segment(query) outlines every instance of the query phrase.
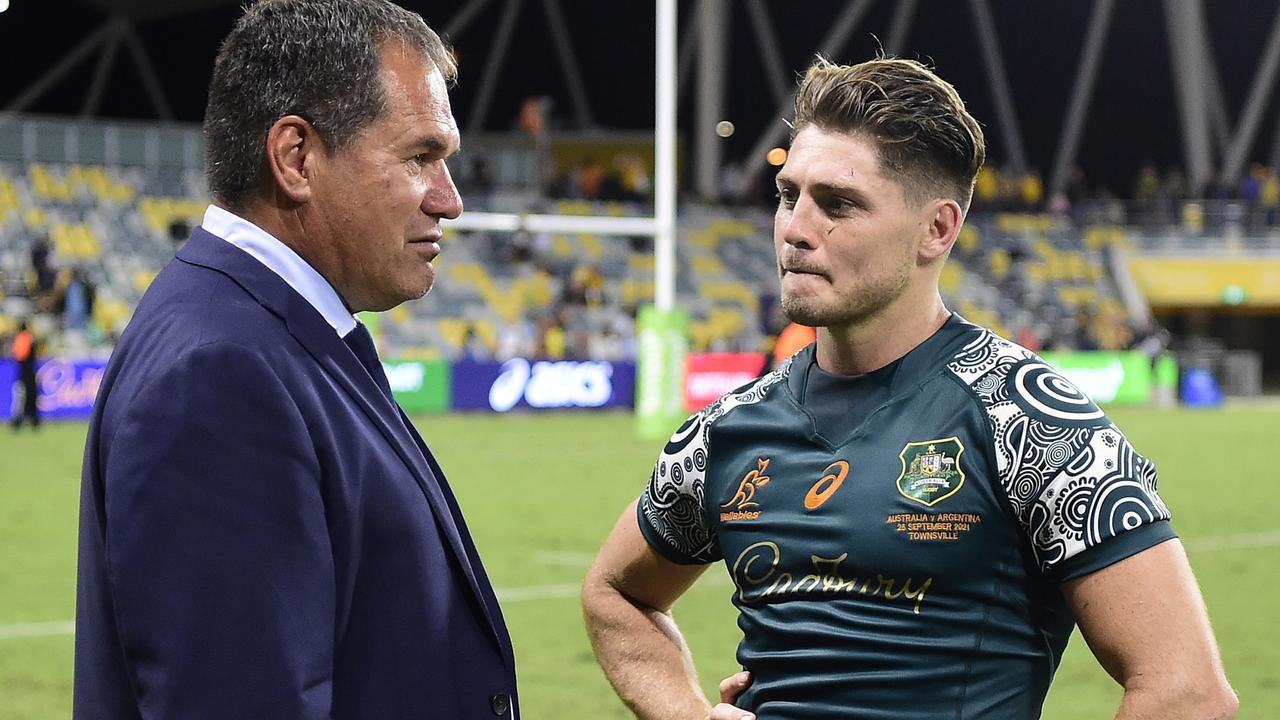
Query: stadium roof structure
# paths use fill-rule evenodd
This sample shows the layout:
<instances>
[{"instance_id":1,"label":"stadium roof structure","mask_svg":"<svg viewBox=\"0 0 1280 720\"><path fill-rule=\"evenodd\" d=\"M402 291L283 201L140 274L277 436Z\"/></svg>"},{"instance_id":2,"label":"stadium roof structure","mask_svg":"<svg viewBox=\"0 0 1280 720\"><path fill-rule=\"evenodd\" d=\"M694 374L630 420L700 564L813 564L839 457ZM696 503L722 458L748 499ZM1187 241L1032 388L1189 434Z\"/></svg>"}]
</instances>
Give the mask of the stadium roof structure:
<instances>
[{"instance_id":1,"label":"stadium roof structure","mask_svg":"<svg viewBox=\"0 0 1280 720\"><path fill-rule=\"evenodd\" d=\"M678 69L682 127L691 146L692 182L703 197L716 197L724 165L739 162L748 174L763 171L766 150L784 141L795 74L818 52L843 63L865 59L880 51L925 59L955 83L987 130L992 156L1016 172L1032 166L1046 172L1050 190L1063 188L1073 166L1127 165L1129 174L1145 159L1183 166L1192 188L1216 179L1233 184L1249 161L1265 154L1273 166L1280 166L1280 115L1273 97L1280 66L1280 0L1049 0L1031 3L1020 0L813 0L785 6L760 0L683 0ZM554 97L564 124L580 129L653 127L653 4L525 0L398 0L426 17L458 50L465 71L453 102L465 132L503 127L524 96ZM167 120L198 121L212 56L238 12L238 0L14 0L0 21L0 58L11 71L0 85L0 111L122 115L120 95L132 98L123 113ZM37 39L42 47L19 59L15 38ZM717 136L714 127L727 118L738 127L734 137Z\"/></svg>"}]
</instances>

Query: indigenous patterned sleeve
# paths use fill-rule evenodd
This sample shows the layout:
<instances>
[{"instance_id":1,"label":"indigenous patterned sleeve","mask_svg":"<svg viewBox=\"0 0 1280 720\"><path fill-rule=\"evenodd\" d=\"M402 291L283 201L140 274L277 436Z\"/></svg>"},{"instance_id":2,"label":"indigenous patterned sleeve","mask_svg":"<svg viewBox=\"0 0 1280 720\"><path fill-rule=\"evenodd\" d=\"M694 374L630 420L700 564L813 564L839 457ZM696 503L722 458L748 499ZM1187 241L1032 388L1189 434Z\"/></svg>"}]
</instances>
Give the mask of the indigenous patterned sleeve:
<instances>
[{"instance_id":1,"label":"indigenous patterned sleeve","mask_svg":"<svg viewBox=\"0 0 1280 720\"><path fill-rule=\"evenodd\" d=\"M646 490L639 500L637 513L640 527L649 544L660 554L671 561L683 564L708 564L720 558L714 527L704 510L705 485L708 462L707 431L707 410L692 416L674 433L661 452Z\"/></svg>"},{"instance_id":2,"label":"indigenous patterned sleeve","mask_svg":"<svg viewBox=\"0 0 1280 720\"><path fill-rule=\"evenodd\" d=\"M985 407L991 426L999 481L1016 516L1029 538L1042 571L1067 579L1095 571L1174 536L1169 520L1171 514L1158 495L1155 465L1135 451L1122 433L1089 398L1031 352L987 332L957 355L949 368L971 387Z\"/></svg>"}]
</instances>

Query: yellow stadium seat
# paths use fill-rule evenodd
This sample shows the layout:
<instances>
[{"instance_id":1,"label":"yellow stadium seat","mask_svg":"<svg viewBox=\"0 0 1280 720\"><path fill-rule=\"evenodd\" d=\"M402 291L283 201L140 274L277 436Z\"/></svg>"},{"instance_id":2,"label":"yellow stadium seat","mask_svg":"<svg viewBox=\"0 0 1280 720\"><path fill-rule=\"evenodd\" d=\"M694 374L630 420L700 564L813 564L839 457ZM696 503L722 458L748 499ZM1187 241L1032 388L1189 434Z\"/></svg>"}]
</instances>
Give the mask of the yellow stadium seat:
<instances>
[{"instance_id":1,"label":"yellow stadium seat","mask_svg":"<svg viewBox=\"0 0 1280 720\"><path fill-rule=\"evenodd\" d=\"M153 270L138 270L133 277L134 290L140 294L145 291L154 280L159 271Z\"/></svg>"},{"instance_id":2,"label":"yellow stadium seat","mask_svg":"<svg viewBox=\"0 0 1280 720\"><path fill-rule=\"evenodd\" d=\"M408 322L412 317L407 304L401 304L386 312L386 316L395 324L402 326Z\"/></svg>"},{"instance_id":3,"label":"yellow stadium seat","mask_svg":"<svg viewBox=\"0 0 1280 720\"><path fill-rule=\"evenodd\" d=\"M1006 250L997 248L991 251L988 255L988 264L993 278L1000 280L1007 276L1011 268L1012 264L1011 256Z\"/></svg>"},{"instance_id":4,"label":"yellow stadium seat","mask_svg":"<svg viewBox=\"0 0 1280 720\"><path fill-rule=\"evenodd\" d=\"M443 339L452 352L458 352L462 350L467 337L468 324L464 319L452 317L441 317L437 322L437 326Z\"/></svg>"},{"instance_id":5,"label":"yellow stadium seat","mask_svg":"<svg viewBox=\"0 0 1280 720\"><path fill-rule=\"evenodd\" d=\"M724 266L716 256L708 254L704 254L694 258L692 262L692 268L699 276L720 275L725 272Z\"/></svg>"},{"instance_id":6,"label":"yellow stadium seat","mask_svg":"<svg viewBox=\"0 0 1280 720\"><path fill-rule=\"evenodd\" d=\"M552 250L559 258L571 258L574 254L574 248L572 243L566 235L560 234L552 235Z\"/></svg>"},{"instance_id":7,"label":"yellow stadium seat","mask_svg":"<svg viewBox=\"0 0 1280 720\"><path fill-rule=\"evenodd\" d=\"M492 354L498 349L498 334L493 322L486 318L483 318L476 321L473 325L473 330L475 335L487 351Z\"/></svg>"},{"instance_id":8,"label":"yellow stadium seat","mask_svg":"<svg viewBox=\"0 0 1280 720\"><path fill-rule=\"evenodd\" d=\"M556 203L555 209L558 214L569 215L594 215L595 213L590 203L585 201L573 200L561 200Z\"/></svg>"},{"instance_id":9,"label":"yellow stadium seat","mask_svg":"<svg viewBox=\"0 0 1280 720\"><path fill-rule=\"evenodd\" d=\"M35 207L31 207L26 210L24 214L24 223L27 228L33 230L44 230L47 226L47 219L46 215L42 209Z\"/></svg>"},{"instance_id":10,"label":"yellow stadium seat","mask_svg":"<svg viewBox=\"0 0 1280 720\"><path fill-rule=\"evenodd\" d=\"M714 233L704 230L689 231L685 236L685 239L691 247L709 249L714 249L719 241L721 237Z\"/></svg>"},{"instance_id":11,"label":"yellow stadium seat","mask_svg":"<svg viewBox=\"0 0 1280 720\"><path fill-rule=\"evenodd\" d=\"M756 235L756 229L749 221L743 220L734 220L721 218L711 221L707 226L707 231L720 236L737 236L750 237Z\"/></svg>"},{"instance_id":12,"label":"yellow stadium seat","mask_svg":"<svg viewBox=\"0 0 1280 720\"><path fill-rule=\"evenodd\" d=\"M960 286L963 279L963 271L958 264L952 263L947 263L943 265L939 281L939 286L943 293L954 293Z\"/></svg>"},{"instance_id":13,"label":"yellow stadium seat","mask_svg":"<svg viewBox=\"0 0 1280 720\"><path fill-rule=\"evenodd\" d=\"M401 348L398 354L401 359L408 360L433 360L440 359L442 355L440 348L432 346L424 346L415 345L411 346L405 346Z\"/></svg>"},{"instance_id":14,"label":"yellow stadium seat","mask_svg":"<svg viewBox=\"0 0 1280 720\"><path fill-rule=\"evenodd\" d=\"M704 282L699 287L699 294L706 299L713 302L734 302L746 309L754 311L758 310L759 304L759 298L742 282L735 280L727 280L715 282Z\"/></svg>"},{"instance_id":15,"label":"yellow stadium seat","mask_svg":"<svg viewBox=\"0 0 1280 720\"><path fill-rule=\"evenodd\" d=\"M651 254L632 253L628 257L628 266L630 270L638 272L650 273L654 272L655 266L655 257Z\"/></svg>"},{"instance_id":16,"label":"yellow stadium seat","mask_svg":"<svg viewBox=\"0 0 1280 720\"><path fill-rule=\"evenodd\" d=\"M578 235L578 240L587 256L593 259L598 260L604 256L604 248L601 240L599 236L594 234L585 233Z\"/></svg>"},{"instance_id":17,"label":"yellow stadium seat","mask_svg":"<svg viewBox=\"0 0 1280 720\"><path fill-rule=\"evenodd\" d=\"M654 286L652 281L628 280L623 280L621 285L620 294L623 305L628 306L634 306L644 302L651 302L654 298Z\"/></svg>"},{"instance_id":18,"label":"yellow stadium seat","mask_svg":"<svg viewBox=\"0 0 1280 720\"><path fill-rule=\"evenodd\" d=\"M94 320L99 326L105 330L111 331L117 328L131 316L132 310L127 303L115 298L100 298L94 302L93 314Z\"/></svg>"}]
</instances>

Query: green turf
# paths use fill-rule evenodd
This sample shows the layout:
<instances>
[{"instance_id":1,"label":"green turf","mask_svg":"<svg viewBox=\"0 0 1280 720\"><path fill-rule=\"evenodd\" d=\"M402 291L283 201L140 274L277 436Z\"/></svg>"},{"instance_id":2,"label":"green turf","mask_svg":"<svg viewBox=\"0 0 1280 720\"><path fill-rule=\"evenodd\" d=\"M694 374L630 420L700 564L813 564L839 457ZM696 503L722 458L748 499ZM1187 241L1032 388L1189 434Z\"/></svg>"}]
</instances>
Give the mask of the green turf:
<instances>
[{"instance_id":1,"label":"green turf","mask_svg":"<svg viewBox=\"0 0 1280 720\"><path fill-rule=\"evenodd\" d=\"M420 418L419 424L452 481L495 585L503 589L539 588L543 597L508 595L503 607L517 648L522 701L526 718L628 718L592 660L573 589L581 581L587 562L623 507L640 491L660 443L635 438L628 414L511 416L452 415ZM1280 605L1280 506L1271 491L1280 408L1271 406L1208 411L1114 410L1112 415L1142 452L1153 458L1160 468L1162 495L1175 514L1175 526L1187 545L1217 632L1229 677L1242 699L1241 719L1266 720L1280 716L1280 637L1268 619ZM72 618L79 470L85 425L50 425L38 433L0 433L0 626L61 621ZM55 635L0 639L0 720L45 720L70 716L71 636ZM721 676L736 669L732 655L738 636L723 568L713 567L677 607L676 614L694 651L704 687L711 691ZM1048 720L1111 717L1120 693L1077 639L1069 649L1049 697L1044 717Z\"/></svg>"}]
</instances>

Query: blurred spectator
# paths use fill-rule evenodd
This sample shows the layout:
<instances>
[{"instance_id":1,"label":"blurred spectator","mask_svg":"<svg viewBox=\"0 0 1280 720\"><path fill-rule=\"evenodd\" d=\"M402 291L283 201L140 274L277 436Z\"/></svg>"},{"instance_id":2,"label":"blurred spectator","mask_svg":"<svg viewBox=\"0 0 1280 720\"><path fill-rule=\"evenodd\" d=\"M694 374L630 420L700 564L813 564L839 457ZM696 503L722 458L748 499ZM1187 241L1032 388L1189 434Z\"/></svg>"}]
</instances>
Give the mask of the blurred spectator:
<instances>
[{"instance_id":1,"label":"blurred spectator","mask_svg":"<svg viewBox=\"0 0 1280 720\"><path fill-rule=\"evenodd\" d=\"M646 163L639 157L632 153L625 153L616 157L614 162L620 191L620 200L639 203L649 202L653 192L651 177Z\"/></svg>"},{"instance_id":2,"label":"blurred spectator","mask_svg":"<svg viewBox=\"0 0 1280 720\"><path fill-rule=\"evenodd\" d=\"M597 360L617 361L624 358L622 338L609 325L589 334L587 345L587 357Z\"/></svg>"},{"instance_id":3,"label":"blurred spectator","mask_svg":"<svg viewBox=\"0 0 1280 720\"><path fill-rule=\"evenodd\" d=\"M478 207L487 208L496 185L488 155L481 149L469 154L470 161L465 179L464 190L468 203Z\"/></svg>"},{"instance_id":4,"label":"blurred spectator","mask_svg":"<svg viewBox=\"0 0 1280 720\"><path fill-rule=\"evenodd\" d=\"M1132 199L1143 205L1152 206L1161 194L1161 182L1156 168L1153 163L1147 162L1141 168L1133 189Z\"/></svg>"},{"instance_id":5,"label":"blurred spectator","mask_svg":"<svg viewBox=\"0 0 1280 720\"><path fill-rule=\"evenodd\" d=\"M1153 319L1148 319L1145 323L1139 326L1134 333L1130 349L1141 351L1154 363L1164 352L1171 339L1170 333L1165 329L1157 324Z\"/></svg>"},{"instance_id":6,"label":"blurred spectator","mask_svg":"<svg viewBox=\"0 0 1280 720\"><path fill-rule=\"evenodd\" d=\"M792 322L781 331L774 345L772 356L772 367L775 368L800 350L816 340L816 332L815 328Z\"/></svg>"},{"instance_id":7,"label":"blurred spectator","mask_svg":"<svg viewBox=\"0 0 1280 720\"><path fill-rule=\"evenodd\" d=\"M540 316L536 324L537 338L534 355L538 358L556 360L564 359L566 352L566 332L558 316L551 314Z\"/></svg>"},{"instance_id":8,"label":"blurred spectator","mask_svg":"<svg viewBox=\"0 0 1280 720\"><path fill-rule=\"evenodd\" d=\"M533 258L533 236L527 229L519 228L510 235L507 245L508 253L508 260L511 264L518 265L530 262Z\"/></svg>"},{"instance_id":9,"label":"blurred spectator","mask_svg":"<svg viewBox=\"0 0 1280 720\"><path fill-rule=\"evenodd\" d=\"M474 324L467 324L463 345L463 351L466 357L473 360L486 360L490 359L490 353L484 342L482 337L476 332Z\"/></svg>"},{"instance_id":10,"label":"blurred spectator","mask_svg":"<svg viewBox=\"0 0 1280 720\"><path fill-rule=\"evenodd\" d=\"M1015 334L1015 342L1025 348L1033 352L1037 352L1041 350L1042 346L1040 338L1036 328L1032 325L1028 324L1024 324L1019 326Z\"/></svg>"},{"instance_id":11,"label":"blurred spectator","mask_svg":"<svg viewBox=\"0 0 1280 720\"><path fill-rule=\"evenodd\" d=\"M575 270L563 284L559 298L559 304L562 306L580 306L585 307L587 304L587 294L585 285L581 276Z\"/></svg>"},{"instance_id":12,"label":"blurred spectator","mask_svg":"<svg viewBox=\"0 0 1280 720\"><path fill-rule=\"evenodd\" d=\"M606 300L604 294L605 280L598 267L591 263L581 263L573 270L573 277L579 281L582 287L587 307L599 307L604 305Z\"/></svg>"},{"instance_id":13,"label":"blurred spectator","mask_svg":"<svg viewBox=\"0 0 1280 720\"><path fill-rule=\"evenodd\" d=\"M551 98L544 96L532 96L524 99L521 104L515 125L532 137L539 138L545 133L547 118L550 112Z\"/></svg>"},{"instance_id":14,"label":"blurred spectator","mask_svg":"<svg viewBox=\"0 0 1280 720\"><path fill-rule=\"evenodd\" d=\"M30 422L33 428L38 428L40 424L38 405L38 393L36 369L38 358L39 344L30 328L29 323L25 320L20 323L18 332L13 339L12 348L12 356L18 365L19 382L23 399L20 410L15 410L11 427L16 431L26 422Z\"/></svg>"},{"instance_id":15,"label":"blurred spectator","mask_svg":"<svg viewBox=\"0 0 1280 720\"><path fill-rule=\"evenodd\" d=\"M1255 207L1259 204L1264 176L1264 171L1261 163L1253 162L1241 181L1239 189L1239 196L1250 208Z\"/></svg>"},{"instance_id":16,"label":"blurred spectator","mask_svg":"<svg viewBox=\"0 0 1280 720\"><path fill-rule=\"evenodd\" d=\"M1179 168L1174 167L1169 169L1164 178L1159 192L1160 196L1174 203L1178 203L1188 199L1189 195L1188 187L1185 176Z\"/></svg>"},{"instance_id":17,"label":"blurred spectator","mask_svg":"<svg viewBox=\"0 0 1280 720\"><path fill-rule=\"evenodd\" d=\"M979 207L990 209L995 207L998 199L999 191L999 180L998 173L992 165L988 164L983 166L979 171L975 180L974 201Z\"/></svg>"},{"instance_id":18,"label":"blurred spectator","mask_svg":"<svg viewBox=\"0 0 1280 720\"><path fill-rule=\"evenodd\" d=\"M1009 169L1005 168L999 171L997 175L997 184L998 188L996 206L997 210L1008 211L1020 208L1021 178Z\"/></svg>"},{"instance_id":19,"label":"blurred spectator","mask_svg":"<svg viewBox=\"0 0 1280 720\"><path fill-rule=\"evenodd\" d=\"M188 223L184 220L179 219L171 222L168 228L169 238L174 245L180 245L187 240L190 235L190 228Z\"/></svg>"},{"instance_id":20,"label":"blurred spectator","mask_svg":"<svg viewBox=\"0 0 1280 720\"><path fill-rule=\"evenodd\" d=\"M58 310L62 314L65 328L69 330L80 332L85 330L92 315L95 298L95 288L79 267L72 269L68 282L61 295Z\"/></svg>"},{"instance_id":21,"label":"blurred spectator","mask_svg":"<svg viewBox=\"0 0 1280 720\"><path fill-rule=\"evenodd\" d=\"M1263 212L1264 222L1267 226L1275 226L1280 219L1280 180L1273 169L1265 166L1261 185L1259 203Z\"/></svg>"},{"instance_id":22,"label":"blurred spectator","mask_svg":"<svg viewBox=\"0 0 1280 720\"><path fill-rule=\"evenodd\" d=\"M35 305L37 312L52 312L54 304L58 279L58 271L52 260L52 248L47 237L41 236L33 242L30 252L30 266L28 272L27 293Z\"/></svg>"},{"instance_id":23,"label":"blurred spectator","mask_svg":"<svg viewBox=\"0 0 1280 720\"><path fill-rule=\"evenodd\" d=\"M600 199L602 185L605 179L605 168L596 158L590 158L582 165L578 167L574 174L577 197L587 199Z\"/></svg>"},{"instance_id":24,"label":"blurred spectator","mask_svg":"<svg viewBox=\"0 0 1280 720\"><path fill-rule=\"evenodd\" d=\"M1044 194L1044 187L1040 175L1036 172L1032 171L1023 174L1019 180L1018 189L1018 195L1022 208L1026 210L1035 210L1040 208Z\"/></svg>"},{"instance_id":25,"label":"blurred spectator","mask_svg":"<svg viewBox=\"0 0 1280 720\"><path fill-rule=\"evenodd\" d=\"M560 298L560 304L564 306L599 307L605 304L604 287L604 277L592 263L580 263L572 271L562 287Z\"/></svg>"},{"instance_id":26,"label":"blurred spectator","mask_svg":"<svg viewBox=\"0 0 1280 720\"><path fill-rule=\"evenodd\" d=\"M1073 207L1077 206L1089 198L1088 182L1085 174L1083 170L1079 165L1074 165L1071 170L1064 190L1067 200Z\"/></svg>"},{"instance_id":27,"label":"blurred spectator","mask_svg":"<svg viewBox=\"0 0 1280 720\"><path fill-rule=\"evenodd\" d=\"M521 317L512 323L505 323L499 328L496 357L502 362L517 357L526 358L532 357L538 354L538 331L533 322L527 317Z\"/></svg>"}]
</instances>

